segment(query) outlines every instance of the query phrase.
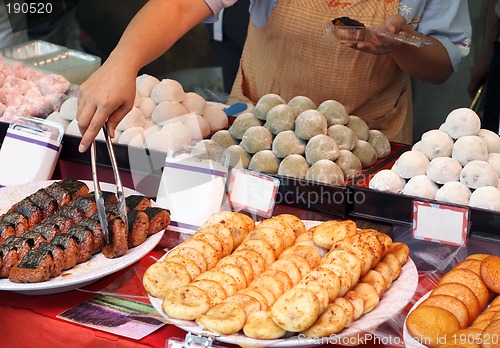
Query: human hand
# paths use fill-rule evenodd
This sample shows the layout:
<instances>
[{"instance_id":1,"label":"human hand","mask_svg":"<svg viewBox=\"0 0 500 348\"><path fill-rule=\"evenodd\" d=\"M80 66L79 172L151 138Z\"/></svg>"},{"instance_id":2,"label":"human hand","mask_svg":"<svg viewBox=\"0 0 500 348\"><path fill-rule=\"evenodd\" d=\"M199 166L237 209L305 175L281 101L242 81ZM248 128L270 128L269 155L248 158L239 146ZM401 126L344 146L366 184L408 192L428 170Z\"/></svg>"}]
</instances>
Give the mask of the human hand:
<instances>
[{"instance_id":1,"label":"human hand","mask_svg":"<svg viewBox=\"0 0 500 348\"><path fill-rule=\"evenodd\" d=\"M133 107L136 92L135 79L137 72L131 70L126 64L122 64L114 62L109 58L104 64L81 85L78 97L77 119L82 137L79 148L79 152L84 152L88 149L103 126L107 124L109 135L113 138L115 134L115 129L118 124Z\"/></svg>"},{"instance_id":2,"label":"human hand","mask_svg":"<svg viewBox=\"0 0 500 348\"><path fill-rule=\"evenodd\" d=\"M411 29L407 24L405 18L399 15L392 15L386 18L384 23L377 26L372 30L369 33L366 41L355 43L347 43L346 45L351 48L368 53L376 55L380 55L389 54L400 48L403 44L403 43L388 37L376 34L379 32L385 32L395 34L404 31L410 31Z\"/></svg>"}]
</instances>

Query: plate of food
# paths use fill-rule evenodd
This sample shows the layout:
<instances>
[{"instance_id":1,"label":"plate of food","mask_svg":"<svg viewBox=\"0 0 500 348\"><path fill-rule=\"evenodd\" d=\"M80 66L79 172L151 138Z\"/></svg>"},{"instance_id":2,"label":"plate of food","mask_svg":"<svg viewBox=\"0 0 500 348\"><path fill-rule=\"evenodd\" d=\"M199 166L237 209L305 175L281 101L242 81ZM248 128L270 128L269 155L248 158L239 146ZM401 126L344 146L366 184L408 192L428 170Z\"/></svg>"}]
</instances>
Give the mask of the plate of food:
<instances>
[{"instance_id":1,"label":"plate of food","mask_svg":"<svg viewBox=\"0 0 500 348\"><path fill-rule=\"evenodd\" d=\"M163 298L149 295L149 299L154 308L170 323L184 330L197 335L212 337L216 340L241 346L266 347L297 347L316 346L320 344L329 344L356 345L363 341L366 334L374 331L377 327L402 311L413 297L418 285L418 273L414 263L409 257L403 267L399 263L400 275L383 294L378 303L374 308L354 321L347 327L335 334L313 338L301 332L287 332L281 339L260 339L252 338L244 334L245 329L234 334L226 334L215 333L199 325L197 321L172 319L164 311ZM305 226L309 229L322 223L317 221L304 221ZM309 241L301 240L300 245L311 245ZM168 254L163 257L168 261ZM228 317L233 316L229 312ZM354 285L353 289L358 290Z\"/></svg>"},{"instance_id":2,"label":"plate of food","mask_svg":"<svg viewBox=\"0 0 500 348\"><path fill-rule=\"evenodd\" d=\"M98 248L96 242L77 244L79 252L76 260L66 251L71 249L75 239L80 241L75 235L81 237L81 241L87 240L88 230L83 234L80 226L85 222L96 219L84 215L81 220L66 225L67 219L60 219L62 209L56 210L57 202L46 202L43 212L37 211L31 215L29 219L36 219L36 214L45 214L43 221L36 224L32 221L32 226L18 224L14 235L6 236L12 217L22 217L16 212L20 210L19 203L29 196L29 201L36 200L40 197L50 199L46 192L48 188L60 182L57 181L31 182L24 185L0 188L0 226L2 234L2 242L0 246L1 261L0 266L0 290L32 295L52 294L71 290L82 287L131 265L139 260L152 250L162 238L165 226L169 221L165 221L166 216L162 217L163 222L155 221L155 229L162 228L154 233L146 232L144 237L129 246L122 256L111 258L106 257ZM50 249L50 255L54 265L44 269L50 269L50 275L39 278L40 272L34 273L30 266L24 267L18 267L22 260L17 260L16 267L8 266L7 257L11 257L10 250L6 245L13 240L26 240L38 247L42 246ZM162 211L161 208L154 207L154 203L135 190L124 188L125 197L140 199L144 205L150 204L155 211ZM77 183L78 187L83 188L80 203L84 201L84 197L92 198L94 194L88 195L93 187L92 181L82 181L72 180L71 184ZM61 256L60 251L54 251L52 243L57 239L60 243L71 245L64 252L56 267L56 257ZM101 189L105 192L116 192L115 184L101 183ZM37 240L31 232L40 232L44 233L53 234L45 240ZM66 213L70 213L75 204L66 201L65 207ZM76 204L76 197L68 198L63 198L64 194L58 196L57 200L72 199ZM49 226L57 225L58 231L45 229ZM22 254L23 258L31 252L36 253L33 249ZM8 278L15 273L16 282ZM87 246L92 250L87 253L83 251ZM43 270L45 258L39 264ZM144 215L137 213L140 217L144 218ZM17 213L11 215L12 210Z\"/></svg>"}]
</instances>

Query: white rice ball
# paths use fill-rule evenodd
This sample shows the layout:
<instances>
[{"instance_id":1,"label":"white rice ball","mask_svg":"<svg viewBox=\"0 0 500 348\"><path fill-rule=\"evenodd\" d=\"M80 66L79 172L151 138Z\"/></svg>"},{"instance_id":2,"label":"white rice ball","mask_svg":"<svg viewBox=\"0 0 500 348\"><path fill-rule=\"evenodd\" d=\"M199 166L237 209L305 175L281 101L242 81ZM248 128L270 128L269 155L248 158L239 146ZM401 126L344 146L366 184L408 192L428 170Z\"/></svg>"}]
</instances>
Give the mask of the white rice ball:
<instances>
[{"instance_id":1,"label":"white rice ball","mask_svg":"<svg viewBox=\"0 0 500 348\"><path fill-rule=\"evenodd\" d=\"M205 108L208 107L206 100L201 96L196 93L192 92L188 92L187 94L186 92L184 99L182 100L182 104L190 113L192 112L201 115L203 115Z\"/></svg>"},{"instance_id":2,"label":"white rice ball","mask_svg":"<svg viewBox=\"0 0 500 348\"><path fill-rule=\"evenodd\" d=\"M143 127L145 123L146 119L142 113L139 109L134 107L125 116L116 127L117 130L122 131L132 127Z\"/></svg>"},{"instance_id":3,"label":"white rice ball","mask_svg":"<svg viewBox=\"0 0 500 348\"><path fill-rule=\"evenodd\" d=\"M232 167L242 168L247 169L249 165L251 158L251 157L241 146L237 145L232 145L227 148L230 157L229 164Z\"/></svg>"},{"instance_id":4,"label":"white rice ball","mask_svg":"<svg viewBox=\"0 0 500 348\"><path fill-rule=\"evenodd\" d=\"M492 131L485 129L480 129L478 136L482 138L485 142L487 146L489 154L490 153L500 153L500 136L496 133Z\"/></svg>"},{"instance_id":5,"label":"white rice ball","mask_svg":"<svg viewBox=\"0 0 500 348\"><path fill-rule=\"evenodd\" d=\"M339 125L346 125L349 120L349 115L344 105L337 101L333 100L327 100L321 103L317 109L321 113L322 113L325 118L327 122L328 127L338 124Z\"/></svg>"},{"instance_id":6,"label":"white rice ball","mask_svg":"<svg viewBox=\"0 0 500 348\"><path fill-rule=\"evenodd\" d=\"M156 106L153 111L151 115L151 119L157 124L165 122L177 117L188 114L187 110L180 102L174 101L163 101Z\"/></svg>"},{"instance_id":7,"label":"white rice ball","mask_svg":"<svg viewBox=\"0 0 500 348\"><path fill-rule=\"evenodd\" d=\"M452 153L452 158L456 159L463 167L469 162L475 160L486 161L488 158L488 149L486 144L484 140L478 136L464 136L456 140L453 146Z\"/></svg>"},{"instance_id":8,"label":"white rice ball","mask_svg":"<svg viewBox=\"0 0 500 348\"><path fill-rule=\"evenodd\" d=\"M419 175L423 175L426 173L427 165L429 164L429 160L425 154L419 151L407 151L402 154L396 161L391 169L395 171L399 176L405 179L409 179L415 176Z\"/></svg>"},{"instance_id":9,"label":"white rice ball","mask_svg":"<svg viewBox=\"0 0 500 348\"><path fill-rule=\"evenodd\" d=\"M211 131L210 125L202 116L195 114L191 114L183 124L190 130L192 140L200 140L205 138L209 136Z\"/></svg>"},{"instance_id":10,"label":"white rice ball","mask_svg":"<svg viewBox=\"0 0 500 348\"><path fill-rule=\"evenodd\" d=\"M462 183L458 181L451 181L444 184L436 193L435 199L439 201L444 202L463 205L469 205L469 199L471 195L471 190L467 186Z\"/></svg>"},{"instance_id":11,"label":"white rice ball","mask_svg":"<svg viewBox=\"0 0 500 348\"><path fill-rule=\"evenodd\" d=\"M81 137L82 135L78 126L78 121L75 119L71 121L70 122L66 128L65 133L65 134L74 136Z\"/></svg>"},{"instance_id":12,"label":"white rice ball","mask_svg":"<svg viewBox=\"0 0 500 348\"><path fill-rule=\"evenodd\" d=\"M477 189L472 192L469 202L469 206L485 209L496 211L500 211L500 190L493 186L485 186Z\"/></svg>"},{"instance_id":13,"label":"white rice ball","mask_svg":"<svg viewBox=\"0 0 500 348\"><path fill-rule=\"evenodd\" d=\"M151 98L147 97L142 97L141 103L138 107L141 111L146 119L150 119L153 112L157 105Z\"/></svg>"},{"instance_id":14,"label":"white rice ball","mask_svg":"<svg viewBox=\"0 0 500 348\"><path fill-rule=\"evenodd\" d=\"M192 141L191 132L187 126L180 122L176 122L174 123L168 123L163 126L160 131L166 133L165 137L173 137L179 140L179 142L184 144L188 144Z\"/></svg>"},{"instance_id":15,"label":"white rice ball","mask_svg":"<svg viewBox=\"0 0 500 348\"><path fill-rule=\"evenodd\" d=\"M497 173L499 176L500 178L500 153L490 153L487 161L489 163L496 169Z\"/></svg>"},{"instance_id":16,"label":"white rice ball","mask_svg":"<svg viewBox=\"0 0 500 348\"><path fill-rule=\"evenodd\" d=\"M139 134L143 133L144 132L144 128L140 127L132 127L123 131L123 132L118 140L118 143L121 144L128 145L133 138Z\"/></svg>"},{"instance_id":17,"label":"white rice ball","mask_svg":"<svg viewBox=\"0 0 500 348\"><path fill-rule=\"evenodd\" d=\"M371 179L369 183L369 188L372 189L385 192L402 193L405 185L406 181L398 175L395 171L389 169L385 169L376 173Z\"/></svg>"},{"instance_id":18,"label":"white rice ball","mask_svg":"<svg viewBox=\"0 0 500 348\"><path fill-rule=\"evenodd\" d=\"M453 139L457 139L463 136L473 135L477 135L479 133L481 122L479 116L472 110L468 108L459 108L450 112L447 117L445 121L440 128L442 130L449 134Z\"/></svg>"},{"instance_id":19,"label":"white rice ball","mask_svg":"<svg viewBox=\"0 0 500 348\"><path fill-rule=\"evenodd\" d=\"M142 97L136 92L136 93L134 101L133 107L139 107L139 105L140 105L142 101Z\"/></svg>"},{"instance_id":20,"label":"white rice ball","mask_svg":"<svg viewBox=\"0 0 500 348\"><path fill-rule=\"evenodd\" d=\"M444 184L451 181L460 181L460 174L462 170L462 167L458 161L449 157L436 157L429 163L427 167L426 174L430 179L436 183L440 184Z\"/></svg>"},{"instance_id":21,"label":"white rice ball","mask_svg":"<svg viewBox=\"0 0 500 348\"><path fill-rule=\"evenodd\" d=\"M406 184L403 190L403 194L411 196L414 196L429 199L435 199L435 196L438 190L438 186L430 179L425 175L418 175L411 178Z\"/></svg>"},{"instance_id":22,"label":"white rice ball","mask_svg":"<svg viewBox=\"0 0 500 348\"><path fill-rule=\"evenodd\" d=\"M66 129L70 123L71 121L65 119L61 117L59 112L57 111L55 111L51 113L46 119L51 121L56 122L62 125L64 129Z\"/></svg>"},{"instance_id":23,"label":"white rice ball","mask_svg":"<svg viewBox=\"0 0 500 348\"><path fill-rule=\"evenodd\" d=\"M60 115L60 117L66 120L71 121L75 119L76 119L78 105L78 101L76 97L72 97L67 99L62 103L59 111Z\"/></svg>"},{"instance_id":24,"label":"white rice ball","mask_svg":"<svg viewBox=\"0 0 500 348\"><path fill-rule=\"evenodd\" d=\"M222 109L216 106L211 105L207 105L204 110L202 117L209 123L211 134L219 130L224 129L228 127L228 117Z\"/></svg>"},{"instance_id":25,"label":"white rice ball","mask_svg":"<svg viewBox=\"0 0 500 348\"><path fill-rule=\"evenodd\" d=\"M155 86L151 92L151 98L158 104L165 101L169 101L182 102L185 97L185 93L183 88L181 84L177 81L172 79L164 79Z\"/></svg>"},{"instance_id":26,"label":"white rice ball","mask_svg":"<svg viewBox=\"0 0 500 348\"><path fill-rule=\"evenodd\" d=\"M426 132L422 135L420 147L420 151L422 152L431 160L437 157L449 157L451 156L454 143L453 139L446 133L442 131L438 130L431 130Z\"/></svg>"},{"instance_id":27,"label":"white rice ball","mask_svg":"<svg viewBox=\"0 0 500 348\"><path fill-rule=\"evenodd\" d=\"M317 109L317 107L315 103L309 98L305 96L295 96L287 103L287 105L294 109L295 113L298 115L304 111L307 110L313 109Z\"/></svg>"},{"instance_id":28,"label":"white rice ball","mask_svg":"<svg viewBox=\"0 0 500 348\"><path fill-rule=\"evenodd\" d=\"M483 186L496 186L498 182L499 177L496 170L493 165L485 161L479 161L475 160L468 163L464 166L460 174L460 181L468 187L472 189L476 189Z\"/></svg>"},{"instance_id":29,"label":"white rice ball","mask_svg":"<svg viewBox=\"0 0 500 348\"><path fill-rule=\"evenodd\" d=\"M153 89L160 81L155 77L154 77L150 75L145 74L138 76L136 79L136 90L138 94L142 97L150 97Z\"/></svg>"}]
</instances>

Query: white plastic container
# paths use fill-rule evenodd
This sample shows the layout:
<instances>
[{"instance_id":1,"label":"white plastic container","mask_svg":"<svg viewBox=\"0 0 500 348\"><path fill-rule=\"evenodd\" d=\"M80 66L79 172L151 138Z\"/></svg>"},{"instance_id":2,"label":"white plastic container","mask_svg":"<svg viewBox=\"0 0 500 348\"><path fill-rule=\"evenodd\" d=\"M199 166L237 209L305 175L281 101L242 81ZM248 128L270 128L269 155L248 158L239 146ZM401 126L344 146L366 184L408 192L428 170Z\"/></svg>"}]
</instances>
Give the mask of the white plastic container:
<instances>
[{"instance_id":1,"label":"white plastic container","mask_svg":"<svg viewBox=\"0 0 500 348\"><path fill-rule=\"evenodd\" d=\"M33 117L16 116L12 121L8 129L0 149L0 187L7 186L22 185L30 182L50 180L52 176L57 162L61 147L61 143L64 131L60 124L46 120Z\"/></svg>"}]
</instances>

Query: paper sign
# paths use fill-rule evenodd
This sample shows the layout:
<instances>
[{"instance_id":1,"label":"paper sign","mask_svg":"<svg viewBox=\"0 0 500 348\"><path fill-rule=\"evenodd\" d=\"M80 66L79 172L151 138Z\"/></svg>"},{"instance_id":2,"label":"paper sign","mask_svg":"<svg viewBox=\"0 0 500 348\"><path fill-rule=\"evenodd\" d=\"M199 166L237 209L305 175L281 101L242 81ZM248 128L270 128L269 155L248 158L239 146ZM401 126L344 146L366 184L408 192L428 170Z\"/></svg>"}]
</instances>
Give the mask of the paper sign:
<instances>
[{"instance_id":1,"label":"paper sign","mask_svg":"<svg viewBox=\"0 0 500 348\"><path fill-rule=\"evenodd\" d=\"M425 202L413 201L413 221L412 232L413 238L423 240L463 247L466 246L469 223L469 209L439 204L434 204Z\"/></svg>"},{"instance_id":2,"label":"paper sign","mask_svg":"<svg viewBox=\"0 0 500 348\"><path fill-rule=\"evenodd\" d=\"M227 192L229 203L234 211L242 210L265 217L270 217L273 211L280 181L275 178L255 172L237 168L233 168L230 173L229 184Z\"/></svg>"}]
</instances>

